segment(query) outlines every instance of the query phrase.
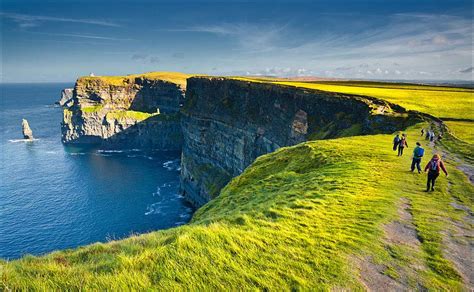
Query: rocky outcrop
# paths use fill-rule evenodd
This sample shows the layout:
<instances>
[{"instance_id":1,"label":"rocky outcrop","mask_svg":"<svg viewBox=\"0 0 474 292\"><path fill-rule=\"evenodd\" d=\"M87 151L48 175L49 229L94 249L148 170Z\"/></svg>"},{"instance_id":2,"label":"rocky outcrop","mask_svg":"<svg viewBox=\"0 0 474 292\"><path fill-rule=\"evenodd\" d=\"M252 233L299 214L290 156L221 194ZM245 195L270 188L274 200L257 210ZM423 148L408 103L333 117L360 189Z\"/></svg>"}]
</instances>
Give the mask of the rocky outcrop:
<instances>
[{"instance_id":1,"label":"rocky outcrop","mask_svg":"<svg viewBox=\"0 0 474 292\"><path fill-rule=\"evenodd\" d=\"M73 88L66 88L61 91L61 97L59 101L56 103L62 107L68 107L72 106L73 102Z\"/></svg>"},{"instance_id":2,"label":"rocky outcrop","mask_svg":"<svg viewBox=\"0 0 474 292\"><path fill-rule=\"evenodd\" d=\"M358 135L380 133L389 133L414 123L418 119L408 113L401 107L370 97L332 93L293 87L220 78L199 77L188 79L186 99L182 112L182 124L184 139L181 173L181 191L190 201L199 206L217 196L221 188L233 177L237 176L259 156L274 151L280 147L292 145L308 140L322 139Z\"/></svg>"},{"instance_id":3,"label":"rocky outcrop","mask_svg":"<svg viewBox=\"0 0 474 292\"><path fill-rule=\"evenodd\" d=\"M22 132L24 139L26 139L30 140L34 139L32 130L31 129L27 120L26 119L22 119Z\"/></svg>"},{"instance_id":4,"label":"rocky outcrop","mask_svg":"<svg viewBox=\"0 0 474 292\"><path fill-rule=\"evenodd\" d=\"M62 125L62 141L66 144L80 144L97 145L104 148L141 148L159 150L181 150L182 144L182 133L180 127L180 117L179 110L184 98L184 89L179 84L164 80L141 77L127 78L116 78L84 77L77 80L71 99L64 102L65 106ZM63 95L65 100L69 91L64 90Z\"/></svg>"}]
</instances>

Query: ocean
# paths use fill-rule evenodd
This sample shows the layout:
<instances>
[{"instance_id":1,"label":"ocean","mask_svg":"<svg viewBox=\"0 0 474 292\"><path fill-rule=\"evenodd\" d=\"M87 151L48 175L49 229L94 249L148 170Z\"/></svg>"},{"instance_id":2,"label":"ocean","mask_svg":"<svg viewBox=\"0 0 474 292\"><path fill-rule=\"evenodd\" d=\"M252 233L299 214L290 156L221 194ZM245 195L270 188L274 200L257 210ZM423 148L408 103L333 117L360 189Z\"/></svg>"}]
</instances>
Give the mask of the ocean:
<instances>
[{"instance_id":1,"label":"ocean","mask_svg":"<svg viewBox=\"0 0 474 292\"><path fill-rule=\"evenodd\" d=\"M179 180L180 152L143 152L138 150L112 151L65 146L61 142L60 124L63 111L53 103L59 99L61 90L73 84L1 84L0 89L0 259L16 259L26 254L39 255L60 249L72 248L96 242L104 242L154 230L164 229L187 223L191 219L193 208L178 194ZM26 143L22 138L21 127L22 117L28 120L36 140Z\"/></svg>"}]
</instances>

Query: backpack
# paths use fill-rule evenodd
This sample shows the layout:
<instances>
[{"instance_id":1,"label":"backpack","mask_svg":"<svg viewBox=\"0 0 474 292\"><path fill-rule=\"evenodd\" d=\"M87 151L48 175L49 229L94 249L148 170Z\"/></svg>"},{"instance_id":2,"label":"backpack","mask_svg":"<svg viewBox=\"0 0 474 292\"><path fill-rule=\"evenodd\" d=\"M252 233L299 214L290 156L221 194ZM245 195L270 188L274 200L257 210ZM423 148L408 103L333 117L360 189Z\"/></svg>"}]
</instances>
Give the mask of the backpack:
<instances>
[{"instance_id":1,"label":"backpack","mask_svg":"<svg viewBox=\"0 0 474 292\"><path fill-rule=\"evenodd\" d=\"M400 137L396 136L394 139L394 143L397 144L400 142Z\"/></svg>"},{"instance_id":2,"label":"backpack","mask_svg":"<svg viewBox=\"0 0 474 292\"><path fill-rule=\"evenodd\" d=\"M438 169L439 164L439 160L431 160L430 170L435 171L439 170Z\"/></svg>"},{"instance_id":3,"label":"backpack","mask_svg":"<svg viewBox=\"0 0 474 292\"><path fill-rule=\"evenodd\" d=\"M419 146L416 150L416 154L415 152L416 157L420 157L419 158L423 157L424 153L424 149L420 147Z\"/></svg>"}]
</instances>

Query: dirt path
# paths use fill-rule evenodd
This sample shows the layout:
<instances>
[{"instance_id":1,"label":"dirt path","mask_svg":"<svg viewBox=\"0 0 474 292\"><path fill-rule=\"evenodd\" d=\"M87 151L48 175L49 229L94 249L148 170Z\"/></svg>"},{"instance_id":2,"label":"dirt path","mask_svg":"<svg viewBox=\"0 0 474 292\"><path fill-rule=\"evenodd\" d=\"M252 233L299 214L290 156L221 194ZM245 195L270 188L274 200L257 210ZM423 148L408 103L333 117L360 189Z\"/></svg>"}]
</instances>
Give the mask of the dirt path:
<instances>
[{"instance_id":1,"label":"dirt path","mask_svg":"<svg viewBox=\"0 0 474 292\"><path fill-rule=\"evenodd\" d=\"M472 239L474 238L474 232L472 226L474 226L474 214L469 208L456 202L452 202L451 206L456 209L461 210L466 212L466 215L463 220L459 222L453 220L451 228L444 233L443 243L445 247L444 256L452 262L465 283L466 287L469 291L474 291L474 243Z\"/></svg>"},{"instance_id":2,"label":"dirt path","mask_svg":"<svg viewBox=\"0 0 474 292\"><path fill-rule=\"evenodd\" d=\"M406 198L401 198L401 202L398 209L399 220L393 221L384 226L384 230L386 235L387 241L392 244L401 244L410 246L414 248L419 248L420 244L415 226L413 224L413 219L412 215L409 211L411 207L409 200Z\"/></svg>"},{"instance_id":3,"label":"dirt path","mask_svg":"<svg viewBox=\"0 0 474 292\"><path fill-rule=\"evenodd\" d=\"M396 270L397 275L396 279L387 275L388 265L382 264L375 264L371 257L357 261L360 271L360 280L368 291L406 291L414 288L410 285L413 285L415 281L416 289L423 290L423 285L417 281L416 273L426 268L421 260L415 260L401 264L397 263L391 264L391 268ZM418 238L416 229L413 223L413 217L410 211L411 207L410 201L406 198L401 198L398 208L398 218L384 226L385 237L387 244L387 249L397 246L409 251L410 254L416 254L420 253L421 244Z\"/></svg>"}]
</instances>

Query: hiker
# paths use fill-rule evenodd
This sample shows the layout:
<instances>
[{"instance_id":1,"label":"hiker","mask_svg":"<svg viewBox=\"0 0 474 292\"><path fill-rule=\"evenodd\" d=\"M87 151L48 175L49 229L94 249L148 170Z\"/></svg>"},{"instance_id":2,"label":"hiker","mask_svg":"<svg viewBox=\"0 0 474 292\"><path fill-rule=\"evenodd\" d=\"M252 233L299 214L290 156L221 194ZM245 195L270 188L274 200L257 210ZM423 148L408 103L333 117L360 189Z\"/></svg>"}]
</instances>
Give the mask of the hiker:
<instances>
[{"instance_id":1,"label":"hiker","mask_svg":"<svg viewBox=\"0 0 474 292\"><path fill-rule=\"evenodd\" d=\"M434 140L435 135L434 131L430 131L430 142L433 142Z\"/></svg>"},{"instance_id":2,"label":"hiker","mask_svg":"<svg viewBox=\"0 0 474 292\"><path fill-rule=\"evenodd\" d=\"M424 170L425 172L428 170L427 188L426 191L427 193L430 189L430 185L431 187L431 191L434 191L434 188L435 182L440 173L440 169L444 172L447 177L448 175L445 166L439 154L435 154L431 160L429 161Z\"/></svg>"},{"instance_id":3,"label":"hiker","mask_svg":"<svg viewBox=\"0 0 474 292\"><path fill-rule=\"evenodd\" d=\"M421 137L425 136L424 135L424 133L425 131L423 127L421 130Z\"/></svg>"},{"instance_id":4,"label":"hiker","mask_svg":"<svg viewBox=\"0 0 474 292\"><path fill-rule=\"evenodd\" d=\"M411 171L413 172L416 166L418 173L421 173L421 165L420 167L421 160L424 154L424 148L422 148L420 143L418 142L416 142L416 146L413 152L413 157L411 167Z\"/></svg>"},{"instance_id":5,"label":"hiker","mask_svg":"<svg viewBox=\"0 0 474 292\"><path fill-rule=\"evenodd\" d=\"M426 131L425 140L429 140L430 138L430 134L431 130L429 129Z\"/></svg>"},{"instance_id":6,"label":"hiker","mask_svg":"<svg viewBox=\"0 0 474 292\"><path fill-rule=\"evenodd\" d=\"M408 149L408 146L406 138L406 134L402 134L402 137L399 142L398 147L398 156L402 156L403 155L403 151L406 146Z\"/></svg>"},{"instance_id":7,"label":"hiker","mask_svg":"<svg viewBox=\"0 0 474 292\"><path fill-rule=\"evenodd\" d=\"M400 141L400 137L398 133L394 138L393 143L393 150L396 151Z\"/></svg>"}]
</instances>

